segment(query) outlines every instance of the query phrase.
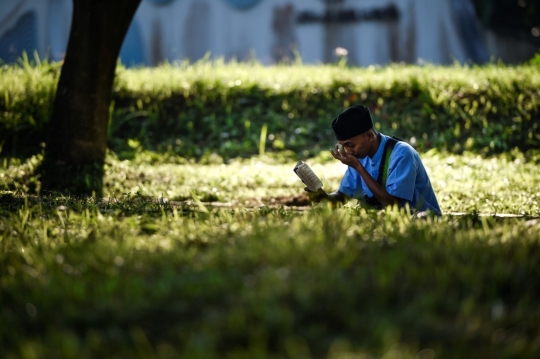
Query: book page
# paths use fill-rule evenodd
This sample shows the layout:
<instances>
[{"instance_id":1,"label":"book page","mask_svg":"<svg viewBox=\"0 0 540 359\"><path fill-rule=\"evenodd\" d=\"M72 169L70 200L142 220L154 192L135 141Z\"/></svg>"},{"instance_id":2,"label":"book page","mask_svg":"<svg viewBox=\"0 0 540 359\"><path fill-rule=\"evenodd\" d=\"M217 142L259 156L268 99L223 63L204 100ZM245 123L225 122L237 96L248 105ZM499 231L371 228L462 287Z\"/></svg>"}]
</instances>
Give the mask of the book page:
<instances>
[{"instance_id":1,"label":"book page","mask_svg":"<svg viewBox=\"0 0 540 359\"><path fill-rule=\"evenodd\" d=\"M309 191L313 191L314 192L323 187L323 183L319 178L307 164L303 161L299 161L295 166L294 171L297 175L307 187Z\"/></svg>"}]
</instances>

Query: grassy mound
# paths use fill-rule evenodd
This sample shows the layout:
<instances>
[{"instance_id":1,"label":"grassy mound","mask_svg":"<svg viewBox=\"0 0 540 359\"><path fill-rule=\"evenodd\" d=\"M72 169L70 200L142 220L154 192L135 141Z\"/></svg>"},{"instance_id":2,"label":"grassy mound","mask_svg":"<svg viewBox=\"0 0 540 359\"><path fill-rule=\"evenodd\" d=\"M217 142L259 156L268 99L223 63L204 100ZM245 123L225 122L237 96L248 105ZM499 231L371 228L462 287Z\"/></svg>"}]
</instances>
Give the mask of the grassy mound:
<instances>
[{"instance_id":1,"label":"grassy mound","mask_svg":"<svg viewBox=\"0 0 540 359\"><path fill-rule=\"evenodd\" d=\"M216 62L166 65L155 68L128 69L118 68L109 131L109 147L122 158L131 158L138 148L190 158L199 158L215 153L225 158L245 157L270 151L277 152L288 150L299 156L312 156L331 145L334 139L330 126L331 120L345 108L353 104L361 103L370 107L379 131L409 140L421 152L432 148L457 153L472 151L485 154L501 153L516 148L523 152L539 147L540 75L537 65L510 66L495 64L479 67L455 66L446 67L393 65L388 67L352 68L325 65L264 67L257 64ZM0 71L0 138L4 155L31 155L39 152L50 112L60 68L58 64L31 65L27 62L22 66L4 66Z\"/></svg>"}]
</instances>

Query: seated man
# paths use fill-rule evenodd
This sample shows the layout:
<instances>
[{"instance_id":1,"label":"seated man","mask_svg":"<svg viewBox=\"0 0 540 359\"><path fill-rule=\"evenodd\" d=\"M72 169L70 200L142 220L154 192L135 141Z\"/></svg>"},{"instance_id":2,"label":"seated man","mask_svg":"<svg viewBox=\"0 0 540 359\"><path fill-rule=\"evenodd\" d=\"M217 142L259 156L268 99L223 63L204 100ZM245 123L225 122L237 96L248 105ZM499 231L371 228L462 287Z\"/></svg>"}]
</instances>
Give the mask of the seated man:
<instances>
[{"instance_id":1,"label":"seated man","mask_svg":"<svg viewBox=\"0 0 540 359\"><path fill-rule=\"evenodd\" d=\"M331 150L333 157L348 166L338 190L331 193L325 193L322 189L317 192L308 192L310 199L316 202L326 200L343 203L349 198L354 198L374 208L397 204L403 208L407 203L412 211L430 211L437 215L441 214L440 208L427 173L417 152L413 147L399 139L378 133L374 128L369 109L360 105L356 105L347 109L332 121L332 128L338 141L335 150Z\"/></svg>"}]
</instances>

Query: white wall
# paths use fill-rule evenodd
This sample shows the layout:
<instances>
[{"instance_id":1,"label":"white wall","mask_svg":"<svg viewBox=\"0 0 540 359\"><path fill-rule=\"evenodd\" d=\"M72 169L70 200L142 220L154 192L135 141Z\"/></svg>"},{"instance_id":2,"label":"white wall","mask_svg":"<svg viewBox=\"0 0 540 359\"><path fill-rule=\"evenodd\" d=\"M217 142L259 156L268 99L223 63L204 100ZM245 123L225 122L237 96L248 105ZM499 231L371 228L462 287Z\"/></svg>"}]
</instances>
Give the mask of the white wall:
<instances>
[{"instance_id":1,"label":"white wall","mask_svg":"<svg viewBox=\"0 0 540 359\"><path fill-rule=\"evenodd\" d=\"M221 0L184 0L172 2L170 6L159 7L143 1L136 15L143 29L145 41L145 53L150 54L154 45L152 33L156 32L155 23L161 24L163 37L162 41L164 57L170 60L194 59L194 54L199 57L206 52L195 44L211 52L212 57L236 58L242 60L249 58L253 51L261 62L268 64L273 62L272 49L276 36L272 28L273 15L276 8L292 4L296 13L307 9L321 14L325 9L325 2L318 0L264 0L247 11L239 11ZM395 4L402 16L396 25L383 22L360 22L341 25L334 43L349 50L349 63L365 66L372 64L385 64L392 61L402 61L413 62L420 58L426 61L444 64L452 63L455 59L462 62L467 60L460 41L448 0L345 0L339 7L363 10L385 7L391 4ZM305 64L328 61L330 49L325 49L325 26L321 23L305 25L293 23L292 31L297 41L297 47ZM397 45L394 54L396 58L391 58L391 40Z\"/></svg>"},{"instance_id":2,"label":"white wall","mask_svg":"<svg viewBox=\"0 0 540 359\"><path fill-rule=\"evenodd\" d=\"M470 0L344 0L333 7L345 9L367 10L395 4L401 16L397 22L385 22L365 21L330 26L322 23L300 24L296 23L296 14L308 10L322 14L328 5L323 0L263 0L248 10L239 10L223 0L175 0L166 5L158 6L147 0L143 0L135 16L134 20L138 26L146 65L155 65L163 61L171 62L187 59L195 61L209 52L212 58L247 60L254 55L263 64L276 63L275 49L279 48L290 57L294 57L292 49L297 48L304 63L334 62L339 58L333 53L336 46L348 49L348 64L364 66L400 61L411 63L422 61L438 64L448 64L456 61L467 62L468 55L456 21L454 5L459 2L468 6ZM35 11L37 20L37 50L43 58L47 53L55 60L61 59L67 45L72 7L72 0L0 0L0 37L15 27L18 18L28 11ZM497 40L490 35L490 50L495 51Z\"/></svg>"}]
</instances>

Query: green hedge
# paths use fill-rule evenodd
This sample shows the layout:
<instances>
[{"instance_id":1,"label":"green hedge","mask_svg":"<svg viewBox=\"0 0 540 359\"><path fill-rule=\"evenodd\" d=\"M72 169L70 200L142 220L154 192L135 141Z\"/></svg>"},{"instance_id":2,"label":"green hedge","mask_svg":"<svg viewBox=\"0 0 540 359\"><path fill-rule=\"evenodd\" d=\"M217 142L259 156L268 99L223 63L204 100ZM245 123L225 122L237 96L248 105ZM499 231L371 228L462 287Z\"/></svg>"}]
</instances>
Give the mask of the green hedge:
<instances>
[{"instance_id":1,"label":"green hedge","mask_svg":"<svg viewBox=\"0 0 540 359\"><path fill-rule=\"evenodd\" d=\"M210 62L193 64L164 65L157 68L126 69L119 67L115 84L110 123L110 148L122 157L130 157L136 150L145 149L196 158L207 153L216 153L225 158L257 154L260 150L269 151L289 150L303 156L313 155L331 146L334 141L330 121L347 106L360 103L370 107L378 128L383 132L409 140L421 151L433 148L452 152L475 151L486 154L503 152L516 148L522 151L539 147L540 73L536 65L511 66L492 64L481 67L452 66L448 67L395 65L387 67L353 68L326 65L308 66L301 65L265 67L258 64ZM38 152L44 140L44 129L51 111L55 88L60 70L59 64L40 64L32 67L26 63L22 66L3 66L0 78L0 142L3 146L2 155L26 155Z\"/></svg>"}]
</instances>

